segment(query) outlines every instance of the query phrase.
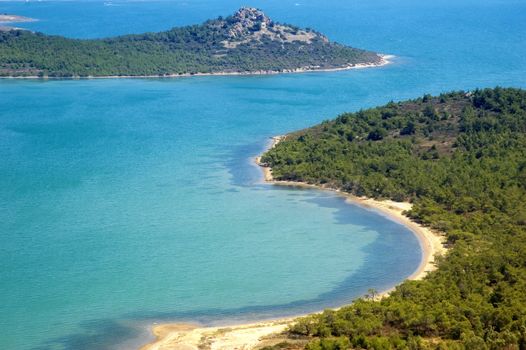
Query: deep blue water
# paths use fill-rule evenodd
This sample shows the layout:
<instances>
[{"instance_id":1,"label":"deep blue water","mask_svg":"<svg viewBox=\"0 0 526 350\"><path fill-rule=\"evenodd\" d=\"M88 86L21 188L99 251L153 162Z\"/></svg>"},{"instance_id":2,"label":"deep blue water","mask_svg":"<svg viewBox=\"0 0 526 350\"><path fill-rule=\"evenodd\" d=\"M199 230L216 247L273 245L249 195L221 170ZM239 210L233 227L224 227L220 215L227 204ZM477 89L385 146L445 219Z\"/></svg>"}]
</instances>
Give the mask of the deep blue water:
<instances>
[{"instance_id":1,"label":"deep blue water","mask_svg":"<svg viewBox=\"0 0 526 350\"><path fill-rule=\"evenodd\" d=\"M422 258L417 240L408 230L376 213L345 203L343 199L327 192L278 188L261 183L261 175L250 159L264 149L269 137L312 125L343 112L440 91L496 86L526 87L526 5L521 1L371 1L295 1L255 1L249 4L260 7L278 21L313 27L340 42L398 56L392 65L380 68L328 73L249 77L200 77L163 80L0 81L0 343L7 349L88 349L133 348L152 322L183 320L218 323L297 314L345 303L373 288L387 289L411 274ZM165 29L231 13L246 1L187 1L99 2L0 2L0 11L38 18L38 22L15 25L49 33L86 38Z\"/></svg>"}]
</instances>

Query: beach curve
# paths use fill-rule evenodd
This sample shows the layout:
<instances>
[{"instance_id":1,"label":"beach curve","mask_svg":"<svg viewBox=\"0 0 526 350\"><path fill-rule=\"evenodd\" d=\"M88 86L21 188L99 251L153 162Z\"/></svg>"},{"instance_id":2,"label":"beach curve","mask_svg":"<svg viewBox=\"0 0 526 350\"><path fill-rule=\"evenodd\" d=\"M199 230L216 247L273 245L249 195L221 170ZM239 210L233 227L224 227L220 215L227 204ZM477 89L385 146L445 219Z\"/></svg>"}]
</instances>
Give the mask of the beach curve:
<instances>
[{"instance_id":1,"label":"beach curve","mask_svg":"<svg viewBox=\"0 0 526 350\"><path fill-rule=\"evenodd\" d=\"M195 324L161 324L152 326L152 332L157 340L140 348L140 350L196 350L203 349L218 350L241 349L246 350L255 349L274 344L286 339L284 332L299 317L306 316L306 314L273 320L219 327L205 327ZM339 190L300 182L284 181L275 180L272 175L272 169L261 162L261 156L255 157L255 163L262 169L264 182L275 185L332 191L344 197L349 204L354 204L376 212L407 227L418 238L422 251L422 259L417 269L406 280L419 280L423 278L430 272L436 269L435 256L443 256L447 251L444 245L444 235L420 224L403 214L411 208L412 204L407 202L397 202L390 200L379 200L354 196ZM266 150L274 148L285 136L274 136L271 140ZM395 286L380 293L376 296L377 300L388 296Z\"/></svg>"},{"instance_id":2,"label":"beach curve","mask_svg":"<svg viewBox=\"0 0 526 350\"><path fill-rule=\"evenodd\" d=\"M374 211L409 228L415 235L418 239L422 250L422 257L421 262L417 269L406 279L411 280L421 280L427 273L436 269L435 262L435 256L441 256L445 254L447 250L444 245L445 241L445 237L442 233L435 231L412 220L403 213L412 209L412 203L406 202L396 202L392 200L380 200L364 197L359 197L333 188L299 182L274 180L271 168L261 163L261 157L259 156L254 160L263 170L264 181L273 185L297 187L331 191L346 198L346 201L351 204L355 204ZM285 136L273 136L267 150L276 146Z\"/></svg>"}]
</instances>

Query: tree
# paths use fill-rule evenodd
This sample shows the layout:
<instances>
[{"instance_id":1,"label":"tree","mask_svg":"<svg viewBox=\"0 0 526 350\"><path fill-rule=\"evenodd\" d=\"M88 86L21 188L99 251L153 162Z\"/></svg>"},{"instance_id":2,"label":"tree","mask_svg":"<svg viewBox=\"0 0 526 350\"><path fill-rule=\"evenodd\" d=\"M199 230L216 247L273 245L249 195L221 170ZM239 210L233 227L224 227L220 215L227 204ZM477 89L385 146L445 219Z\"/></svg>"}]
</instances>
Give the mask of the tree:
<instances>
[{"instance_id":1,"label":"tree","mask_svg":"<svg viewBox=\"0 0 526 350\"><path fill-rule=\"evenodd\" d=\"M387 133L385 129L377 127L378 128L376 128L368 134L367 138L368 140L377 141L381 140L385 137Z\"/></svg>"},{"instance_id":2,"label":"tree","mask_svg":"<svg viewBox=\"0 0 526 350\"><path fill-rule=\"evenodd\" d=\"M330 343L336 337L347 337L355 349L522 349L526 343L526 224L526 211L523 204L526 190L526 90L501 88L478 90L471 93L455 92L444 94L443 102L436 98L418 99L343 115L336 119L290 135L263 156L278 181L297 178L312 184L321 184L357 195L395 199L410 199L414 205L407 215L415 221L444 233L450 250L447 257L438 259L438 269L420 281L406 281L380 302L373 299L374 291L347 307L308 317L290 329L291 334L315 337L310 346L317 347ZM450 118L436 121L429 108L439 115L447 112ZM414 133L409 137L398 137L409 124ZM373 133L384 129L381 140ZM382 118L387 108L390 118Z\"/></svg>"},{"instance_id":3,"label":"tree","mask_svg":"<svg viewBox=\"0 0 526 350\"><path fill-rule=\"evenodd\" d=\"M377 298L378 294L378 292L373 288L369 288L367 292L366 297L368 299L375 300Z\"/></svg>"},{"instance_id":4,"label":"tree","mask_svg":"<svg viewBox=\"0 0 526 350\"><path fill-rule=\"evenodd\" d=\"M416 126L414 122L412 121L408 121L405 127L401 129L400 134L403 135L411 135L415 134L416 130Z\"/></svg>"}]
</instances>

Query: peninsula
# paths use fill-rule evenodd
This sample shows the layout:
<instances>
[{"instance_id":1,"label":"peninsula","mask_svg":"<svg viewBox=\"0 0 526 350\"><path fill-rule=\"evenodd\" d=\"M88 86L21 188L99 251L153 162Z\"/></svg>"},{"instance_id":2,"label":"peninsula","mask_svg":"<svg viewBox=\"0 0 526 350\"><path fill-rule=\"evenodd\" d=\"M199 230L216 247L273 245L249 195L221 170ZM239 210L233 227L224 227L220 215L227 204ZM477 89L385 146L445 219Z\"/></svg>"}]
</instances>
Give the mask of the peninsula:
<instances>
[{"instance_id":1,"label":"peninsula","mask_svg":"<svg viewBox=\"0 0 526 350\"><path fill-rule=\"evenodd\" d=\"M459 91L402 102L391 102L384 106L342 115L331 121L274 139L273 145L257 162L265 168L265 179L276 184L322 188L369 199L359 199L362 205L370 205L402 221L429 243L436 240L430 230L444 233L448 251L445 255L438 240L436 248L429 246L433 254L424 254L423 267L381 299L375 290L350 305L295 319L287 319L226 327L197 327L193 325L156 325L153 330L158 340L142 349L263 349L267 350L408 349L522 349L526 343L526 242L526 108L526 90L511 88L496 88L465 92Z\"/></svg>"},{"instance_id":2,"label":"peninsula","mask_svg":"<svg viewBox=\"0 0 526 350\"><path fill-rule=\"evenodd\" d=\"M385 64L386 60L379 54L342 45L331 41L324 35L313 30L275 22L258 9L244 7L231 16L207 21L203 24L176 28L163 32L128 35L111 38L89 40L73 39L20 30L5 31L0 33L0 77L147 77L216 74L263 74L320 70L336 70Z\"/></svg>"},{"instance_id":3,"label":"peninsula","mask_svg":"<svg viewBox=\"0 0 526 350\"><path fill-rule=\"evenodd\" d=\"M309 342L306 349L520 349L526 344L526 293L526 211L524 204L526 193L526 90L510 88L495 88L474 91L445 93L434 97L430 95L406 102L391 102L384 106L341 115L334 120L286 136L261 158L261 163L271 168L274 180L312 184L320 187L371 198L412 202L412 207L406 214L416 222L445 233L448 255L438 260L437 269L421 281L405 281L381 301L360 300L349 306L300 319L287 331L291 339L302 338ZM293 348L276 346L271 349Z\"/></svg>"},{"instance_id":4,"label":"peninsula","mask_svg":"<svg viewBox=\"0 0 526 350\"><path fill-rule=\"evenodd\" d=\"M36 20L34 19L22 16L16 15L4 14L0 14L0 23L6 23L25 22L32 22Z\"/></svg>"}]
</instances>

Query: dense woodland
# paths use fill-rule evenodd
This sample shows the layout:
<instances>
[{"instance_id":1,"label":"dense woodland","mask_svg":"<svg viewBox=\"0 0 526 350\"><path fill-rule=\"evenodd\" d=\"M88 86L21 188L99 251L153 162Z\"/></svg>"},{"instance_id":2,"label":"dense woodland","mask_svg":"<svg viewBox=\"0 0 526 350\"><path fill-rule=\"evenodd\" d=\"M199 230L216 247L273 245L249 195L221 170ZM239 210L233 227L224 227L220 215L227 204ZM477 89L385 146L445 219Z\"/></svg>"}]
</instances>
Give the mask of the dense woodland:
<instances>
[{"instance_id":1,"label":"dense woodland","mask_svg":"<svg viewBox=\"0 0 526 350\"><path fill-rule=\"evenodd\" d=\"M303 68L336 68L361 63L377 63L381 58L374 53L345 46L330 42L322 35L312 30L274 23L258 10L244 8L233 16L208 21L203 24L176 28L163 32L121 36L113 38L89 40L72 39L20 30L0 32L0 76L80 77L91 76L130 76L169 75L226 72L282 71ZM299 32L306 33L314 40L287 40L288 36L295 35ZM232 34L232 27L245 29L241 36ZM238 15L244 11L255 18L247 19ZM272 29L279 28L281 32Z\"/></svg>"},{"instance_id":2,"label":"dense woodland","mask_svg":"<svg viewBox=\"0 0 526 350\"><path fill-rule=\"evenodd\" d=\"M263 156L262 161L272 167L274 176L279 180L301 181L344 190L357 195L414 202L413 209L407 214L416 221L445 233L450 250L446 257L439 259L438 269L421 281L405 281L390 296L378 302L366 297L342 309L302 318L289 332L290 339L307 339L309 350L328 349L526 349L526 90L496 88L468 92L453 92L434 97L427 95L415 100L397 103L392 102L382 107L345 114L309 129L292 134ZM294 347L285 343L273 348Z\"/></svg>"}]
</instances>

